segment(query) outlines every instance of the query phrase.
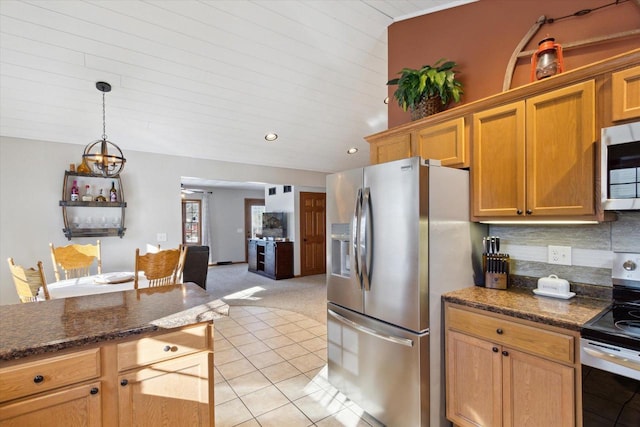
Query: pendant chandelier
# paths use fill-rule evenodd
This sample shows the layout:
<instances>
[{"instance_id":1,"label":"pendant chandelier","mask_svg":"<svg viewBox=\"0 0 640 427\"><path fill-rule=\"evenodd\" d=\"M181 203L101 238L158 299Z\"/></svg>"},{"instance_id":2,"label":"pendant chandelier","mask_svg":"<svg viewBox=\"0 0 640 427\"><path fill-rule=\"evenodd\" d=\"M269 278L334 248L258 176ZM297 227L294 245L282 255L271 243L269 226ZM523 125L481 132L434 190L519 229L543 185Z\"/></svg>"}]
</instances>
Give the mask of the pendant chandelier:
<instances>
[{"instance_id":1,"label":"pendant chandelier","mask_svg":"<svg viewBox=\"0 0 640 427\"><path fill-rule=\"evenodd\" d=\"M104 82L96 82L96 88L102 92L103 120L103 133L101 139L87 145L84 150L83 159L92 169L96 174L108 177L112 177L118 175L123 169L126 161L120 148L114 143L107 140L106 130L105 107L105 93L111 91L111 84Z\"/></svg>"}]
</instances>

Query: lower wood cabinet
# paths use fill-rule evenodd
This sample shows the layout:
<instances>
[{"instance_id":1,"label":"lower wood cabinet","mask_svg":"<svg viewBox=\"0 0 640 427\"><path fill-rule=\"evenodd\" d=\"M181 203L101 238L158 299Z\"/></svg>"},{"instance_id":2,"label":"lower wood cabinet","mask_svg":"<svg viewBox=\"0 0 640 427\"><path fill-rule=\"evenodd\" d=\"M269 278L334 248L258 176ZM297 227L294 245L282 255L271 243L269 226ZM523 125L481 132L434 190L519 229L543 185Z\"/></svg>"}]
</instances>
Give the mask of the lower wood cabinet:
<instances>
[{"instance_id":1,"label":"lower wood cabinet","mask_svg":"<svg viewBox=\"0 0 640 427\"><path fill-rule=\"evenodd\" d=\"M91 427L104 425L102 421L101 382L92 382L81 385L50 392L12 403L0 405L0 426L6 427L45 426L84 426Z\"/></svg>"},{"instance_id":2,"label":"lower wood cabinet","mask_svg":"<svg viewBox=\"0 0 640 427\"><path fill-rule=\"evenodd\" d=\"M80 426L150 426L169 425L214 426L213 348L213 324L206 322L200 324L106 343L89 349L63 351L49 355L41 355L0 364L0 426L38 426L57 427Z\"/></svg>"},{"instance_id":3,"label":"lower wood cabinet","mask_svg":"<svg viewBox=\"0 0 640 427\"><path fill-rule=\"evenodd\" d=\"M447 303L445 307L446 349L446 404L447 418L457 426L510 427L530 426L565 427L582 425L576 409L577 382L576 373L580 371L575 360L577 337L568 331L564 334L530 322L511 321L503 316L490 314Z\"/></svg>"},{"instance_id":4,"label":"lower wood cabinet","mask_svg":"<svg viewBox=\"0 0 640 427\"><path fill-rule=\"evenodd\" d=\"M178 426L204 426L213 425L213 402L208 379L213 377L213 354L197 353L195 355L185 356L155 364L120 375L117 380L120 385L118 393L119 401L119 426L159 426L163 425Z\"/></svg>"}]
</instances>

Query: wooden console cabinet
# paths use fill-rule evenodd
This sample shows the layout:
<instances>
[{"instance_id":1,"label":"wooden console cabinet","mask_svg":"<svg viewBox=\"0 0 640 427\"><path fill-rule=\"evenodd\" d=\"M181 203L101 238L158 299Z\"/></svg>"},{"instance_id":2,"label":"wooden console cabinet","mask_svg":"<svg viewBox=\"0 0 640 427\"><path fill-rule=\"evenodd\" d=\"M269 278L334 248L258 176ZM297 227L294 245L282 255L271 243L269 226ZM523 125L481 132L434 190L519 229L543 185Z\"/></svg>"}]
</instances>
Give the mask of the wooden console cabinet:
<instances>
[{"instance_id":1,"label":"wooden console cabinet","mask_svg":"<svg viewBox=\"0 0 640 427\"><path fill-rule=\"evenodd\" d=\"M249 249L248 270L255 273L261 274L276 280L290 278L294 277L293 268L293 242L284 242L255 239L249 240Z\"/></svg>"}]
</instances>

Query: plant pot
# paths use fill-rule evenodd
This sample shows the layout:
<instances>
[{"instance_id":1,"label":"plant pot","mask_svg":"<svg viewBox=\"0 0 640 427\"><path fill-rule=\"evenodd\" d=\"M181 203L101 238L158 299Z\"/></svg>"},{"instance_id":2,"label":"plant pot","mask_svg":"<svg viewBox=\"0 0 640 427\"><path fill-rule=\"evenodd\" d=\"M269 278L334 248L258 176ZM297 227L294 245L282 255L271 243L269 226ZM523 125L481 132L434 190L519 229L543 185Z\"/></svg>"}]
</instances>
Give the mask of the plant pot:
<instances>
[{"instance_id":1,"label":"plant pot","mask_svg":"<svg viewBox=\"0 0 640 427\"><path fill-rule=\"evenodd\" d=\"M441 100L440 96L435 96L426 98L422 98L416 106L410 108L411 118L413 120L417 120L436 113L443 111L444 107Z\"/></svg>"}]
</instances>

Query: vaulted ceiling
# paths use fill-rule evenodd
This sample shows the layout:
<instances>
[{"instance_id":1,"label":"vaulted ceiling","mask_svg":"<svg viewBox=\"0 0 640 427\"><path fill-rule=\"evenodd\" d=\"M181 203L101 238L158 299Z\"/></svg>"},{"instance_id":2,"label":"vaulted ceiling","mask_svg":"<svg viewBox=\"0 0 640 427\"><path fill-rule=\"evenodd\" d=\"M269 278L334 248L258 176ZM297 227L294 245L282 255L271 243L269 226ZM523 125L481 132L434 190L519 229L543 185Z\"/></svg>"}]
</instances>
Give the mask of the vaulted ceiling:
<instances>
[{"instance_id":1,"label":"vaulted ceiling","mask_svg":"<svg viewBox=\"0 0 640 427\"><path fill-rule=\"evenodd\" d=\"M25 1L0 0L0 135L84 145L102 137L102 93L95 88L96 81L110 82L113 90L106 94L106 135L124 151L131 150L289 168L331 172L367 164L369 150L363 136L387 129L387 107L383 102L387 92L387 26L395 21L461 4L471 0L201 0L119 0L43 0ZM264 136L271 131L279 135L275 142L266 142ZM356 155L345 154L351 146L360 149Z\"/></svg>"}]
</instances>

